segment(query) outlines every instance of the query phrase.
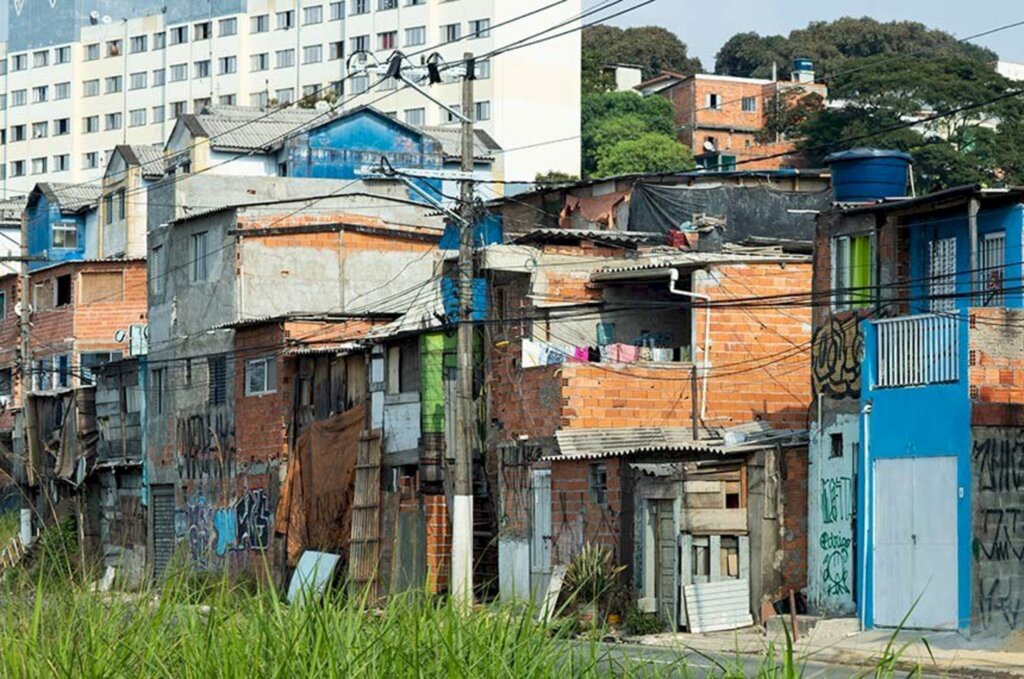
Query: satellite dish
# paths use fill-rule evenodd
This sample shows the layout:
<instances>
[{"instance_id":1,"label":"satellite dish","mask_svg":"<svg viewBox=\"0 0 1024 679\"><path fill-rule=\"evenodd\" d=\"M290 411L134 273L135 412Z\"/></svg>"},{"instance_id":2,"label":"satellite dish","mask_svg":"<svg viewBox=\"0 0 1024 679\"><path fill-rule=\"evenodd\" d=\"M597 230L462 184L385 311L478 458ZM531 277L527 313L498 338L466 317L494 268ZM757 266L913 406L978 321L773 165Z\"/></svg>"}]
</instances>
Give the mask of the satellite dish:
<instances>
[{"instance_id":1,"label":"satellite dish","mask_svg":"<svg viewBox=\"0 0 1024 679\"><path fill-rule=\"evenodd\" d=\"M108 15L104 15L102 18L102 23L105 24L109 25L112 21L111 17Z\"/></svg>"},{"instance_id":2,"label":"satellite dish","mask_svg":"<svg viewBox=\"0 0 1024 679\"><path fill-rule=\"evenodd\" d=\"M715 151L715 145L712 141L708 140L706 140L703 145L704 150L707 151Z\"/></svg>"},{"instance_id":3,"label":"satellite dish","mask_svg":"<svg viewBox=\"0 0 1024 679\"><path fill-rule=\"evenodd\" d=\"M127 335L126 331L122 329L118 329L114 334L114 341L118 343L122 343L126 339Z\"/></svg>"}]
</instances>

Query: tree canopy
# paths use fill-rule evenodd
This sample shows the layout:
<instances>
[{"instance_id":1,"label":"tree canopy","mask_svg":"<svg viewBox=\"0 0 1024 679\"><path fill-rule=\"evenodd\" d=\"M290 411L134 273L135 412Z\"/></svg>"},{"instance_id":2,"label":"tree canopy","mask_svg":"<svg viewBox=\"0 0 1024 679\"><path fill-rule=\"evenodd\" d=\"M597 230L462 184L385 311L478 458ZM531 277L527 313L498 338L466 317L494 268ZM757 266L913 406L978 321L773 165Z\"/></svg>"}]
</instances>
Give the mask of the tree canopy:
<instances>
[{"instance_id":1,"label":"tree canopy","mask_svg":"<svg viewBox=\"0 0 1024 679\"><path fill-rule=\"evenodd\" d=\"M778 65L780 77L788 78L794 58L807 58L813 61L819 75L831 80L832 75L847 67L848 61L879 55L913 55L919 58L959 58L982 63L997 59L994 52L959 40L942 30L931 29L920 23L907 21L883 23L868 17L845 17L831 22L812 22L805 28L792 31L788 36L774 35L764 36L751 32L734 35L722 47L716 56L715 72L719 74L749 77L770 77L773 63Z\"/></svg>"},{"instance_id":2,"label":"tree canopy","mask_svg":"<svg viewBox=\"0 0 1024 679\"><path fill-rule=\"evenodd\" d=\"M585 28L582 35L582 77L584 94L608 91L614 87L614 82L601 71L606 64L621 63L637 65L642 68L645 80L665 71L670 71L688 75L702 71L701 60L689 56L687 46L672 32L662 27L650 26L623 29L611 26L599 25Z\"/></svg>"},{"instance_id":3,"label":"tree canopy","mask_svg":"<svg viewBox=\"0 0 1024 679\"><path fill-rule=\"evenodd\" d=\"M646 133L634 139L626 139L599 150L597 175L602 177L638 173L665 173L678 172L693 169L695 165L691 151L674 139L665 135L656 133Z\"/></svg>"}]
</instances>

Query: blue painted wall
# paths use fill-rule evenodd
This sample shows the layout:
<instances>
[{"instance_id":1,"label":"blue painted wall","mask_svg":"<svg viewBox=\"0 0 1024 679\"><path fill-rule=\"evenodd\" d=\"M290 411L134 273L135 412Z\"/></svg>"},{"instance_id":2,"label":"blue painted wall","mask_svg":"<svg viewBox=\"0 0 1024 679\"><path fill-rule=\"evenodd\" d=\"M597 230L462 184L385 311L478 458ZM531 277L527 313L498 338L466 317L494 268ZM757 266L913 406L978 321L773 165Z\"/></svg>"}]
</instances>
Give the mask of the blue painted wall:
<instances>
[{"instance_id":1,"label":"blue painted wall","mask_svg":"<svg viewBox=\"0 0 1024 679\"><path fill-rule=\"evenodd\" d=\"M493 244L501 244L503 240L503 222L500 214L488 214L474 223L474 247L486 247ZM460 246L460 228L457 224L447 223L439 248L443 250L458 250Z\"/></svg>"},{"instance_id":2,"label":"blue painted wall","mask_svg":"<svg viewBox=\"0 0 1024 679\"><path fill-rule=\"evenodd\" d=\"M50 203L45 195L39 194L37 201L29 205L27 209L28 247L30 257L47 255L47 261L31 262L30 269L34 270L58 262L80 260L85 258L86 230L86 218L84 214L66 215L61 212L59 205ZM75 222L77 229L77 248L72 249L52 248L52 225L57 222Z\"/></svg>"},{"instance_id":3,"label":"blue painted wall","mask_svg":"<svg viewBox=\"0 0 1024 679\"><path fill-rule=\"evenodd\" d=\"M365 109L330 121L308 132L290 138L286 141L283 153L288 176L295 177L341 179L360 179L357 170L364 167L378 167L382 156L386 157L394 168L442 169L443 157L439 142L396 122L388 116L373 110ZM440 200L441 182L420 180L419 184ZM421 197L411 192L410 199L423 202Z\"/></svg>"}]
</instances>

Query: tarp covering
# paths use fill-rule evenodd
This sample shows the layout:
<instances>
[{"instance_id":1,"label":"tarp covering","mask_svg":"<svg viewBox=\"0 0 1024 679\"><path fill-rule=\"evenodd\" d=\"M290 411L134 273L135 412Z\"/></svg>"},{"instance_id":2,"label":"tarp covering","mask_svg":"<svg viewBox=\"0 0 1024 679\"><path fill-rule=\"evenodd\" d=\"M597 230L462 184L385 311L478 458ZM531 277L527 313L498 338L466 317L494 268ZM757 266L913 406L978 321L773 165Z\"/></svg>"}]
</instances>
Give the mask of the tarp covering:
<instances>
[{"instance_id":1,"label":"tarp covering","mask_svg":"<svg viewBox=\"0 0 1024 679\"><path fill-rule=\"evenodd\" d=\"M741 242L749 238L764 238L809 241L813 239L815 220L812 214L790 212L794 210L824 210L830 205L831 191L809 192L797 192L777 190L761 185L748 187L731 185L707 186L667 186L638 183L634 186L630 204L628 230L636 232L666 233L694 220L695 215L702 214L726 219L725 242Z\"/></svg>"},{"instance_id":2,"label":"tarp covering","mask_svg":"<svg viewBox=\"0 0 1024 679\"><path fill-rule=\"evenodd\" d=\"M365 403L326 420L313 422L299 438L289 465L276 516L276 531L286 536L288 566L296 567L303 552L308 549L337 553L347 558L351 526L356 460L360 434L365 428Z\"/></svg>"}]
</instances>

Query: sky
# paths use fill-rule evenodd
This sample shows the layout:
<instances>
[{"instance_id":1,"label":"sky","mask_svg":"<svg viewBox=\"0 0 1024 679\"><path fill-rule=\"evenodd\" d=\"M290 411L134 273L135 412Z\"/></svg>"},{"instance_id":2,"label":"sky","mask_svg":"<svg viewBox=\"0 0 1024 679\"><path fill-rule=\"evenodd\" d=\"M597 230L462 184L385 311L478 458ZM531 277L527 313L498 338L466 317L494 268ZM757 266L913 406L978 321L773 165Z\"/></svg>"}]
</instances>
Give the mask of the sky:
<instances>
[{"instance_id":1,"label":"sky","mask_svg":"<svg viewBox=\"0 0 1024 679\"><path fill-rule=\"evenodd\" d=\"M983 1L980 7L970 2L947 0L826 0L817 2L786 0L656 0L651 4L610 22L618 26L659 25L674 31L688 46L690 54L699 57L706 69L713 70L715 53L734 33L754 31L762 35L786 34L813 21L830 20L845 16L869 16L880 21L911 20L944 30L961 38L1024 19L1024 4L1010 0ZM1024 25L971 41L996 51L1003 60L1024 62ZM601 0L584 0L584 7L594 7ZM609 12L635 4L634 0L628 0Z\"/></svg>"}]
</instances>

